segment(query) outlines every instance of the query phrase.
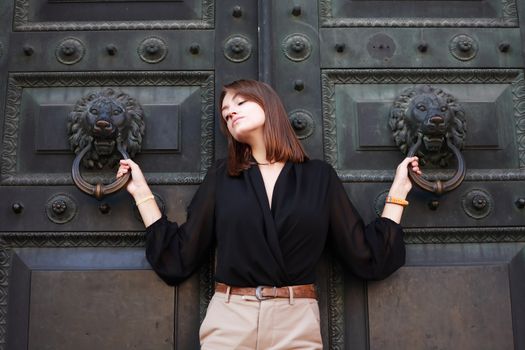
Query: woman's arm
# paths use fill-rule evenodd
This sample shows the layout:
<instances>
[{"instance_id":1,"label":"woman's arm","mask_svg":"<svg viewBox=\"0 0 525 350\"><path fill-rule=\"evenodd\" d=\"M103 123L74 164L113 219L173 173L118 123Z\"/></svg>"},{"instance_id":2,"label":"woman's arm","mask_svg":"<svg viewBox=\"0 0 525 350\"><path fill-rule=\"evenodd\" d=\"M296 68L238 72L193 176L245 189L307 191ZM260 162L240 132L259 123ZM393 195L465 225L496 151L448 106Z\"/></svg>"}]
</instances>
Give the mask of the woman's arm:
<instances>
[{"instance_id":1,"label":"woman's arm","mask_svg":"<svg viewBox=\"0 0 525 350\"><path fill-rule=\"evenodd\" d=\"M386 204L381 218L377 218L366 226L361 217L349 199L343 186L334 169L330 167L328 191L330 220L330 232L332 244L346 265L350 269L357 275L366 279L383 279L398 269L405 261L405 248L402 228L399 224L403 210L403 206L395 204ZM412 166L413 170L420 173L416 157L405 159L397 168L395 178L390 190L389 196L405 199L412 186L408 177L408 165Z\"/></svg>"},{"instance_id":2,"label":"woman's arm","mask_svg":"<svg viewBox=\"0 0 525 350\"><path fill-rule=\"evenodd\" d=\"M140 168L135 162L130 159L120 160L120 165L116 177L118 178L129 172L131 172L130 180L127 185L127 190L133 197L136 203L145 226L148 227L163 216L159 208Z\"/></svg>"},{"instance_id":3,"label":"woman's arm","mask_svg":"<svg viewBox=\"0 0 525 350\"><path fill-rule=\"evenodd\" d=\"M421 173L419 166L417 157L412 157L408 158L405 158L398 166L396 170L396 174L393 182L388 194L388 196L398 199L405 200L412 187L411 181L408 177L408 167L411 166L413 171L420 175ZM399 224L403 213L404 206L397 204L386 202L381 217L387 218Z\"/></svg>"},{"instance_id":4,"label":"woman's arm","mask_svg":"<svg viewBox=\"0 0 525 350\"><path fill-rule=\"evenodd\" d=\"M151 266L159 276L169 285L175 285L181 282L197 269L206 256L214 242L214 220L216 177L216 165L210 168L203 182L198 189L187 209L187 219L185 223L180 225L176 222L171 222L160 211L138 165L131 160L123 160L117 175L119 177L131 170L132 178L126 188L134 198L146 227L146 257Z\"/></svg>"}]
</instances>

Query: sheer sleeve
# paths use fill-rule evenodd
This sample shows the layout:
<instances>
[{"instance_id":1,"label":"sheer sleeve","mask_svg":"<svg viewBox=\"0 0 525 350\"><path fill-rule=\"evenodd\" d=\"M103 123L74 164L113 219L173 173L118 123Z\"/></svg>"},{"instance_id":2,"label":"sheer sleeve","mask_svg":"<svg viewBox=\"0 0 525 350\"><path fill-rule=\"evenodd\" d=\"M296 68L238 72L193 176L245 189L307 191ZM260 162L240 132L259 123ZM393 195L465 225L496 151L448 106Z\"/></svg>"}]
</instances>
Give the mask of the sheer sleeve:
<instances>
[{"instance_id":1,"label":"sheer sleeve","mask_svg":"<svg viewBox=\"0 0 525 350\"><path fill-rule=\"evenodd\" d=\"M146 257L155 272L169 285L176 285L188 277L201 263L214 242L214 227L215 195L217 164L210 168L203 182L199 187L187 209L187 221L182 225L169 221L165 215L146 228Z\"/></svg>"},{"instance_id":2,"label":"sheer sleeve","mask_svg":"<svg viewBox=\"0 0 525 350\"><path fill-rule=\"evenodd\" d=\"M328 188L328 199L330 207L330 237L335 249L341 257L348 268L358 276L367 279L383 279L390 275L405 263L405 247L403 239L403 231L400 225L387 218L377 218L369 224L365 226L360 216L348 198L344 188L334 169L330 167L330 176Z\"/></svg>"}]
</instances>

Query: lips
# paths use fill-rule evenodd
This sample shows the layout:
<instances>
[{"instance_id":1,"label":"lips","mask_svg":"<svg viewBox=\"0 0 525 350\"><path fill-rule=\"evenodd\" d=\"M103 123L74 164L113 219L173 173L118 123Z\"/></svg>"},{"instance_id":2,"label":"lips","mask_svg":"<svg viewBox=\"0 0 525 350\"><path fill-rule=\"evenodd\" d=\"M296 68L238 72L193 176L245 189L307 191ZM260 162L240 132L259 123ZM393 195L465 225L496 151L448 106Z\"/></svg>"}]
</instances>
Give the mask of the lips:
<instances>
[{"instance_id":1,"label":"lips","mask_svg":"<svg viewBox=\"0 0 525 350\"><path fill-rule=\"evenodd\" d=\"M232 126L234 126L237 122L238 121L241 119L245 118L241 116L238 116L232 119Z\"/></svg>"}]
</instances>

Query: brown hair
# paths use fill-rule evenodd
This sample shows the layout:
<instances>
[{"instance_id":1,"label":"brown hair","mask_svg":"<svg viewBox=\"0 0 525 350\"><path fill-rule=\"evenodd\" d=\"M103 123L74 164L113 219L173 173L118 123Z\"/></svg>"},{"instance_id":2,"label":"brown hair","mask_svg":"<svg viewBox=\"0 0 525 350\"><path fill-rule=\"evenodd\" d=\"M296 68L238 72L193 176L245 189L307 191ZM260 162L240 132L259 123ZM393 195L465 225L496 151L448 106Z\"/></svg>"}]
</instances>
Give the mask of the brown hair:
<instances>
[{"instance_id":1,"label":"brown hair","mask_svg":"<svg viewBox=\"0 0 525 350\"><path fill-rule=\"evenodd\" d=\"M297 138L290 123L285 109L280 98L271 86L265 83L253 80L238 80L224 86L220 96L219 107L219 111L222 112L222 105L226 93L231 92L239 95L260 105L265 114L265 121L263 131L264 142L266 147L267 158L274 162L283 162L290 161L296 163L304 162L308 158L301 144ZM237 176L244 170L249 168L254 164L250 146L235 140L228 130L226 122L221 113L220 122L221 129L226 136L228 145L228 173L232 176Z\"/></svg>"}]
</instances>

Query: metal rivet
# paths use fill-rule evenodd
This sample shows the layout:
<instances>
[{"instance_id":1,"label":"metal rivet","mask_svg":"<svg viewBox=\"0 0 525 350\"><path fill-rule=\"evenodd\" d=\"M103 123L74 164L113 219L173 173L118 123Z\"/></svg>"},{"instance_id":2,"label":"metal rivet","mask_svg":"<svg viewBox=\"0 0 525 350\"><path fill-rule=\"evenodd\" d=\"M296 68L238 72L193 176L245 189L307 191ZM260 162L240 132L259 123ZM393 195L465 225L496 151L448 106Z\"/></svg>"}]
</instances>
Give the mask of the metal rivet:
<instances>
[{"instance_id":1,"label":"metal rivet","mask_svg":"<svg viewBox=\"0 0 525 350\"><path fill-rule=\"evenodd\" d=\"M297 91L302 91L304 88L304 84L303 80L297 79L299 80L295 80L294 85L294 89Z\"/></svg>"},{"instance_id":2,"label":"metal rivet","mask_svg":"<svg viewBox=\"0 0 525 350\"><path fill-rule=\"evenodd\" d=\"M421 52L423 53L427 51L428 47L428 44L426 42L422 42L418 45L417 49Z\"/></svg>"},{"instance_id":3,"label":"metal rivet","mask_svg":"<svg viewBox=\"0 0 525 350\"><path fill-rule=\"evenodd\" d=\"M109 55L114 56L117 52L117 47L115 45L111 44L110 44L106 46L106 50Z\"/></svg>"},{"instance_id":4,"label":"metal rivet","mask_svg":"<svg viewBox=\"0 0 525 350\"><path fill-rule=\"evenodd\" d=\"M428 203L428 207L432 210L437 210L439 206L439 201L437 200L432 200Z\"/></svg>"},{"instance_id":5,"label":"metal rivet","mask_svg":"<svg viewBox=\"0 0 525 350\"><path fill-rule=\"evenodd\" d=\"M472 42L465 40L461 41L460 40L457 44L458 49L462 52L469 52L473 47Z\"/></svg>"},{"instance_id":6,"label":"metal rivet","mask_svg":"<svg viewBox=\"0 0 525 350\"><path fill-rule=\"evenodd\" d=\"M190 53L195 55L199 53L200 49L200 48L199 44L195 43L192 43L189 50L190 50Z\"/></svg>"},{"instance_id":7,"label":"metal rivet","mask_svg":"<svg viewBox=\"0 0 525 350\"><path fill-rule=\"evenodd\" d=\"M307 125L305 121L301 119L297 118L293 118L291 123L293 128L297 131L301 131L305 129Z\"/></svg>"},{"instance_id":8,"label":"metal rivet","mask_svg":"<svg viewBox=\"0 0 525 350\"><path fill-rule=\"evenodd\" d=\"M301 53L306 47L305 43L303 41L299 40L296 40L292 43L291 48L292 50L297 53Z\"/></svg>"},{"instance_id":9,"label":"metal rivet","mask_svg":"<svg viewBox=\"0 0 525 350\"><path fill-rule=\"evenodd\" d=\"M51 207L53 211L55 214L60 215L64 213L67 209L67 204L65 200L59 199L52 202Z\"/></svg>"},{"instance_id":10,"label":"metal rivet","mask_svg":"<svg viewBox=\"0 0 525 350\"><path fill-rule=\"evenodd\" d=\"M34 51L33 47L28 45L25 45L23 48L23 50L26 56L30 56L33 55Z\"/></svg>"},{"instance_id":11,"label":"metal rivet","mask_svg":"<svg viewBox=\"0 0 525 350\"><path fill-rule=\"evenodd\" d=\"M158 44L154 43L152 43L145 46L145 50L148 54L153 55L154 55L160 51L161 49L161 48Z\"/></svg>"},{"instance_id":12,"label":"metal rivet","mask_svg":"<svg viewBox=\"0 0 525 350\"><path fill-rule=\"evenodd\" d=\"M518 208L521 209L525 208L525 198L519 198L515 203Z\"/></svg>"},{"instance_id":13,"label":"metal rivet","mask_svg":"<svg viewBox=\"0 0 525 350\"><path fill-rule=\"evenodd\" d=\"M474 196L474 198L472 200L472 204L475 209L480 210L484 209L487 205L487 201L484 197L480 196Z\"/></svg>"},{"instance_id":14,"label":"metal rivet","mask_svg":"<svg viewBox=\"0 0 525 350\"><path fill-rule=\"evenodd\" d=\"M72 56L76 53L77 49L76 46L68 43L66 43L61 47L61 51L63 55L68 56Z\"/></svg>"},{"instance_id":15,"label":"metal rivet","mask_svg":"<svg viewBox=\"0 0 525 350\"><path fill-rule=\"evenodd\" d=\"M86 50L84 44L80 40L76 38L70 37L62 40L57 46L55 51L55 55L58 61L63 64L70 65L74 64L80 61L84 56Z\"/></svg>"},{"instance_id":16,"label":"metal rivet","mask_svg":"<svg viewBox=\"0 0 525 350\"><path fill-rule=\"evenodd\" d=\"M232 13L233 17L234 17L238 18L242 16L242 10L241 6L237 5L233 7L233 9Z\"/></svg>"},{"instance_id":17,"label":"metal rivet","mask_svg":"<svg viewBox=\"0 0 525 350\"><path fill-rule=\"evenodd\" d=\"M14 213L18 214L22 212L24 208L24 206L20 203L15 203L12 205L12 209Z\"/></svg>"},{"instance_id":18,"label":"metal rivet","mask_svg":"<svg viewBox=\"0 0 525 350\"><path fill-rule=\"evenodd\" d=\"M336 51L340 53L342 53L343 52L345 48L345 44L343 43L337 43L335 46Z\"/></svg>"},{"instance_id":19,"label":"metal rivet","mask_svg":"<svg viewBox=\"0 0 525 350\"><path fill-rule=\"evenodd\" d=\"M300 16L302 11L301 8L301 6L297 5L295 5L292 10L292 15L298 17L296 16Z\"/></svg>"},{"instance_id":20,"label":"metal rivet","mask_svg":"<svg viewBox=\"0 0 525 350\"><path fill-rule=\"evenodd\" d=\"M111 208L109 204L105 202L104 202L99 205L99 209L102 214L108 214L110 212Z\"/></svg>"},{"instance_id":21,"label":"metal rivet","mask_svg":"<svg viewBox=\"0 0 525 350\"><path fill-rule=\"evenodd\" d=\"M501 52L508 52L510 48L510 44L507 42L504 42L500 43L498 47Z\"/></svg>"}]
</instances>

